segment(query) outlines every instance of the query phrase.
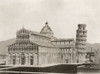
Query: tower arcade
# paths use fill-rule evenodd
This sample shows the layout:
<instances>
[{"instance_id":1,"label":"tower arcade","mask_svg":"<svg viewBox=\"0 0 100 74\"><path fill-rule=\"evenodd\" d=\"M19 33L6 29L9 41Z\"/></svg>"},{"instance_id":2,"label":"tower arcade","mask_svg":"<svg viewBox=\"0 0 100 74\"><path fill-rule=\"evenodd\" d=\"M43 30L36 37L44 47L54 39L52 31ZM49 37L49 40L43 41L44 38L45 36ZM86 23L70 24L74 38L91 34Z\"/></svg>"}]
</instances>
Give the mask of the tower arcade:
<instances>
[{"instance_id":1,"label":"tower arcade","mask_svg":"<svg viewBox=\"0 0 100 74\"><path fill-rule=\"evenodd\" d=\"M86 37L87 39L87 34L86 25L84 24L78 24L78 28L76 32L76 42L77 56L77 62L80 63L84 63L85 61L86 47L86 39L87 41Z\"/></svg>"}]
</instances>

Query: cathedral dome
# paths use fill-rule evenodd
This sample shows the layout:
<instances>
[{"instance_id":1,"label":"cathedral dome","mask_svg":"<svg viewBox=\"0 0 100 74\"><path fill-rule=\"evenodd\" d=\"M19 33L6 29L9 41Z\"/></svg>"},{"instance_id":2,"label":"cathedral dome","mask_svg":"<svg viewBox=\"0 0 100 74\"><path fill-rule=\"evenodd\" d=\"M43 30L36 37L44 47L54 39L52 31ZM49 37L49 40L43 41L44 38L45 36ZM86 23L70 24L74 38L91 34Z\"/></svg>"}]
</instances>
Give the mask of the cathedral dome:
<instances>
[{"instance_id":1,"label":"cathedral dome","mask_svg":"<svg viewBox=\"0 0 100 74\"><path fill-rule=\"evenodd\" d=\"M53 36L53 31L51 29L48 24L48 22L46 22L45 25L40 32L42 34L52 34Z\"/></svg>"}]
</instances>

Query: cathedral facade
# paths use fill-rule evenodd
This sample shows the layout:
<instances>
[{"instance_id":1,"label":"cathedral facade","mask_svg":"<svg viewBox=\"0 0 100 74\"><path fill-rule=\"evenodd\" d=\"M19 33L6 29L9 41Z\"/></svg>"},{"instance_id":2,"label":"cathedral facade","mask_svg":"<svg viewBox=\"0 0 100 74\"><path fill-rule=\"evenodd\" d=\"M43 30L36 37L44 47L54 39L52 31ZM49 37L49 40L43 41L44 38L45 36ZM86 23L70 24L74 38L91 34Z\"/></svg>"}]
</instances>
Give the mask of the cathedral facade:
<instances>
[{"instance_id":1,"label":"cathedral facade","mask_svg":"<svg viewBox=\"0 0 100 74\"><path fill-rule=\"evenodd\" d=\"M59 39L55 37L54 38L54 34L53 32L49 26L47 22L46 21L45 25L39 33L37 32L31 31L24 28L21 29L16 32L16 40L13 44L9 45L7 51L8 49L7 54L7 62L5 62L9 65L44 65L48 64L65 63L76 63L77 58L76 57L76 51L75 42L73 38L67 39L61 38L63 39Z\"/></svg>"}]
</instances>

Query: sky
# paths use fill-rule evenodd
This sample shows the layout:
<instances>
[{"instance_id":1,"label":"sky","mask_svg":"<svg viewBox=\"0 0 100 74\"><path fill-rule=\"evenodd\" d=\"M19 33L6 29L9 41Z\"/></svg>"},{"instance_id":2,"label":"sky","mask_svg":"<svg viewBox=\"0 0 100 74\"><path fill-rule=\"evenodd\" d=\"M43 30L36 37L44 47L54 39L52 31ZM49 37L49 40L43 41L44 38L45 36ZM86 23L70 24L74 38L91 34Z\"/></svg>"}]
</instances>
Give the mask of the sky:
<instances>
[{"instance_id":1,"label":"sky","mask_svg":"<svg viewBox=\"0 0 100 74\"><path fill-rule=\"evenodd\" d=\"M46 20L47 21L49 26L50 26L53 31L55 35L55 37L62 38L76 38L76 32L78 24L86 24L87 34L87 42L92 43L100 43L100 0L0 0L0 41L11 39L16 37L16 31L20 30L23 26L27 29L34 31L40 32L42 28L45 24Z\"/></svg>"}]
</instances>

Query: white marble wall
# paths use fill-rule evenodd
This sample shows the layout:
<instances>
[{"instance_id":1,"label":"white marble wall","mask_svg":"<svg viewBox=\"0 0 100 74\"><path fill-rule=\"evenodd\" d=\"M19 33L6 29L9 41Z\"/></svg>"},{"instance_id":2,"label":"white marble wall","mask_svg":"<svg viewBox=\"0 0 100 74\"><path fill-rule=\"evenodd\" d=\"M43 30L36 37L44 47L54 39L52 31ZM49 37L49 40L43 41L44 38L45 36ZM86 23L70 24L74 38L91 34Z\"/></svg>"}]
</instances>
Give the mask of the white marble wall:
<instances>
[{"instance_id":1,"label":"white marble wall","mask_svg":"<svg viewBox=\"0 0 100 74\"><path fill-rule=\"evenodd\" d=\"M22 63L21 58L21 54L23 53L8 53L6 59L7 63L5 64L12 65L13 65L13 60L14 59L16 60L15 65L21 65L21 61ZM37 53L24 53L25 57L25 65L30 65L30 56L33 56L33 65L37 65ZM12 56L17 56L14 58L12 58L14 57Z\"/></svg>"}]
</instances>

